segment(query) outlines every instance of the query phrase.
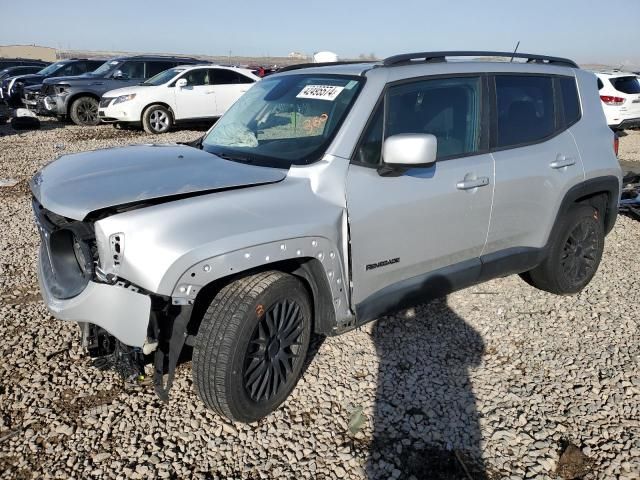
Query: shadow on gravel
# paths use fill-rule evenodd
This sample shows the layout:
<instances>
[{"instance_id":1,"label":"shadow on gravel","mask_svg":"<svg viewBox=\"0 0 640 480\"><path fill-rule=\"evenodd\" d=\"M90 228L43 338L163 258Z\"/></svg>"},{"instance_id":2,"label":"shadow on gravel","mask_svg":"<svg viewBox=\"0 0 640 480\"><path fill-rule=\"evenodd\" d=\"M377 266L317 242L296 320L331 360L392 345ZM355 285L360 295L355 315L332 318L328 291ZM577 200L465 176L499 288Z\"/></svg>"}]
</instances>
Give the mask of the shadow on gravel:
<instances>
[{"instance_id":1,"label":"shadow on gravel","mask_svg":"<svg viewBox=\"0 0 640 480\"><path fill-rule=\"evenodd\" d=\"M478 365L484 352L484 344L480 335L448 307L446 297L390 317L381 318L373 327L372 334L379 360L379 366L374 423L374 431L367 468L369 479L389 478L442 480L473 480L489 478L482 459L481 437L475 398L469 376L468 368Z\"/></svg>"}]
</instances>

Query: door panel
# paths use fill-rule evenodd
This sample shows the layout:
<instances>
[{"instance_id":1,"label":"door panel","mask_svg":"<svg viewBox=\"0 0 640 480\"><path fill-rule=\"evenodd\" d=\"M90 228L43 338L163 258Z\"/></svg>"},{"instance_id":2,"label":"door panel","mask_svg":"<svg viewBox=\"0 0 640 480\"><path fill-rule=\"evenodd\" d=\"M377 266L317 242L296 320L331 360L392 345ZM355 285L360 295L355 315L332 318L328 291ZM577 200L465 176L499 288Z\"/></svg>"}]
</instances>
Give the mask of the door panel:
<instances>
[{"instance_id":1,"label":"door panel","mask_svg":"<svg viewBox=\"0 0 640 480\"><path fill-rule=\"evenodd\" d=\"M442 272L446 271L456 275L456 283L461 284L459 265L467 265L472 275L478 275L481 254L486 242L493 195L493 157L488 153L478 153L486 149L488 137L483 115L483 83L480 77L453 77L404 82L388 88L383 103L372 118L355 153L354 161L360 164L350 166L347 181L347 202L350 228L353 289L353 300L360 312L381 313L385 310L380 303L391 302L390 307L404 305L403 299L419 300L425 289L433 290L433 284L451 282ZM382 138L407 133L435 135L437 140L437 160L431 167L410 169L393 176L380 176L377 169L385 161L381 156ZM425 274L444 268L434 277L429 280Z\"/></svg>"},{"instance_id":2,"label":"door panel","mask_svg":"<svg viewBox=\"0 0 640 480\"><path fill-rule=\"evenodd\" d=\"M569 96L575 96L578 103L574 80L572 89L567 83L560 94L560 79L548 76L510 75L497 75L495 79L496 109L496 148L501 149L493 153L495 161L495 185L494 202L488 239L485 254L516 247L542 248L546 244L564 194L570 188L584 179L584 172L580 155L572 135L564 126L575 120ZM559 100L564 97L566 106Z\"/></svg>"},{"instance_id":3,"label":"door panel","mask_svg":"<svg viewBox=\"0 0 640 480\"><path fill-rule=\"evenodd\" d=\"M485 244L491 209L493 186L493 161L490 153L462 158L437 162L433 167L412 169L397 177L380 177L375 169L354 165L350 166L347 181L347 193L351 243L353 290L353 301L357 304L384 288L399 282L443 267L478 258ZM458 184L466 178L488 178L487 185L464 190L459 189ZM387 261L391 262L386 265L376 266Z\"/></svg>"},{"instance_id":4,"label":"door panel","mask_svg":"<svg viewBox=\"0 0 640 480\"><path fill-rule=\"evenodd\" d=\"M485 254L513 247L529 247L540 248L545 246L563 196L571 187L584 179L582 164L579 153L570 133L566 131L543 143L493 153L495 161L495 194L489 235ZM553 168L566 163L565 167Z\"/></svg>"},{"instance_id":5,"label":"door panel","mask_svg":"<svg viewBox=\"0 0 640 480\"><path fill-rule=\"evenodd\" d=\"M168 87L175 89L176 119L200 118L211 117L215 116L217 111L216 98L213 86L209 84L209 69L194 69L188 71L179 78L188 80L186 87Z\"/></svg>"}]
</instances>

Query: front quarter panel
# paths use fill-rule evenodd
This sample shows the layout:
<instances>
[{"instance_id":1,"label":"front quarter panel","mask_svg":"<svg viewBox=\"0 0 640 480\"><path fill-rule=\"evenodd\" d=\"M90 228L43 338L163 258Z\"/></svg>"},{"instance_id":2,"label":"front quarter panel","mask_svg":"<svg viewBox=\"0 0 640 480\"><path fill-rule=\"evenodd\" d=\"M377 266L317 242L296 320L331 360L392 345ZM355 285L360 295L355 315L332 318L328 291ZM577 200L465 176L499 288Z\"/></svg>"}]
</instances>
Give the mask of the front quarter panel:
<instances>
[{"instance_id":1,"label":"front quarter panel","mask_svg":"<svg viewBox=\"0 0 640 480\"><path fill-rule=\"evenodd\" d=\"M315 258L321 261L334 297L334 308L341 310L340 317L349 316L346 258L344 254L346 215L344 184L348 161L329 156L310 166L291 169L286 179L279 183L243 188L199 196L135 210L96 221L96 233L105 243L111 234L124 233L125 245L118 276L154 293L173 297L179 303L188 303L209 282L249 269L288 259L301 258Z\"/></svg>"}]
</instances>

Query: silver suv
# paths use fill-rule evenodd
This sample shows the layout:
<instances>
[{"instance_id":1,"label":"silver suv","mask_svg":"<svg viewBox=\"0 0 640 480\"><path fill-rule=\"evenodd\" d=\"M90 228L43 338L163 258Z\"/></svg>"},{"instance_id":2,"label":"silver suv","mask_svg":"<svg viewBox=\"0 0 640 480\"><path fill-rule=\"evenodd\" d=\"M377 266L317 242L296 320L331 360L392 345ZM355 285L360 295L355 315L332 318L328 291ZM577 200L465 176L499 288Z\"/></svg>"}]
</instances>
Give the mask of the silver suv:
<instances>
[{"instance_id":1,"label":"silver suv","mask_svg":"<svg viewBox=\"0 0 640 480\"><path fill-rule=\"evenodd\" d=\"M39 272L43 298L55 317L80 323L83 342L92 356L103 356L134 373L152 360L157 394L167 400L178 358L186 345L193 347L192 368L195 387L205 405L236 421L253 422L270 413L284 401L297 383L312 334L337 335L389 313L492 278L517 273L531 285L556 294L573 294L585 288L599 267L605 236L615 224L622 175L614 151L614 135L605 120L594 75L561 58L517 54L515 62L463 60L467 57L512 55L498 52L437 52L400 55L378 62L292 68L256 83L203 138L189 145L133 146L64 156L41 170L32 180L34 214L42 237Z\"/></svg>"}]
</instances>

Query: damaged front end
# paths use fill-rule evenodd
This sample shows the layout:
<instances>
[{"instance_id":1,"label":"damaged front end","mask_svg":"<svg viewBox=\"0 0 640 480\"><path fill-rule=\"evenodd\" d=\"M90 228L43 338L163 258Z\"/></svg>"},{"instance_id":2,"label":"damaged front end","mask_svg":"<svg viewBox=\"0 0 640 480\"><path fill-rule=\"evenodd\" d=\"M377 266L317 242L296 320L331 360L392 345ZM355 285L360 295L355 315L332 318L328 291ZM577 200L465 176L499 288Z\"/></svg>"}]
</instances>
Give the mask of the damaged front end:
<instances>
[{"instance_id":1,"label":"damaged front end","mask_svg":"<svg viewBox=\"0 0 640 480\"><path fill-rule=\"evenodd\" d=\"M97 241L93 222L73 220L48 211L34 197L33 208L37 226L41 236L41 243L38 267L38 276L44 301L51 312L58 319L77 322L80 326L82 341L97 368L115 370L128 380L143 375L145 364L153 363L155 389L161 399L168 400L178 360L188 336L187 327L191 318L192 304L176 305L167 297L149 292L117 276L118 268L124 252L124 234L111 235L106 246ZM101 262L101 256L109 258Z\"/></svg>"}]
</instances>

